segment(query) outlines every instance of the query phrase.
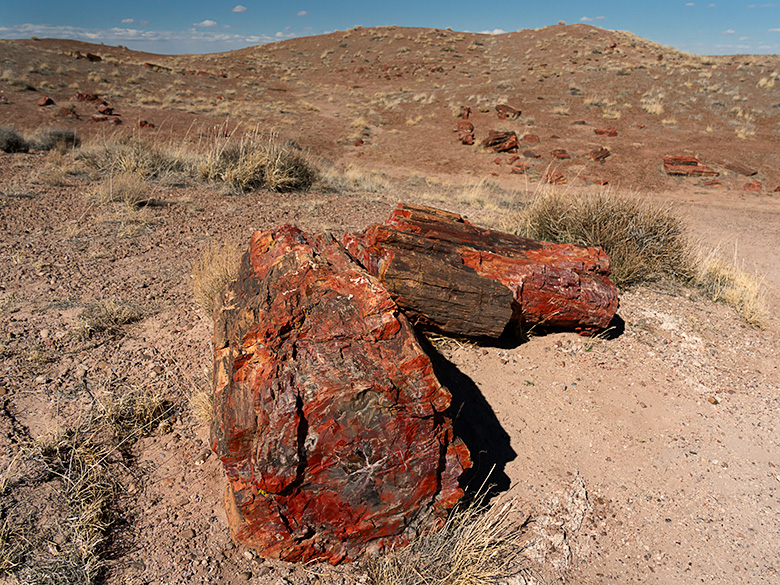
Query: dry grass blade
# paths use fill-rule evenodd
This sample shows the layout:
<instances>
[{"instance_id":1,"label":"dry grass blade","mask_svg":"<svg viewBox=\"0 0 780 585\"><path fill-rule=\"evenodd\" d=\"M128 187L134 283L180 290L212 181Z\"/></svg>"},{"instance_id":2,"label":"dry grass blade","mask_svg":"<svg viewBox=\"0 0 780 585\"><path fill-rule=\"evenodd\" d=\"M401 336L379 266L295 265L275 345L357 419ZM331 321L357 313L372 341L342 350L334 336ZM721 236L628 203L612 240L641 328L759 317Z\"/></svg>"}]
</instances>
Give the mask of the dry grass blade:
<instances>
[{"instance_id":1,"label":"dry grass blade","mask_svg":"<svg viewBox=\"0 0 780 585\"><path fill-rule=\"evenodd\" d=\"M136 206L140 203L149 199L149 186L142 178L135 174L131 173L122 173L115 175L111 175L97 186L95 193L100 202L105 203L111 203L118 202L130 206Z\"/></svg>"},{"instance_id":2,"label":"dry grass blade","mask_svg":"<svg viewBox=\"0 0 780 585\"><path fill-rule=\"evenodd\" d=\"M376 585L485 585L501 583L513 578L518 583L526 583L527 570L524 555L524 534L522 524L515 521L513 511L517 503L513 499L487 507L484 503L484 496L478 496L472 503L454 509L443 527L423 535L415 540L407 547L369 561L368 572Z\"/></svg>"},{"instance_id":3,"label":"dry grass blade","mask_svg":"<svg viewBox=\"0 0 780 585\"><path fill-rule=\"evenodd\" d=\"M201 256L193 268L193 290L196 301L207 316L212 316L217 295L221 292L230 281L236 278L241 263L242 249L238 244L229 242L221 244L211 244L206 247Z\"/></svg>"},{"instance_id":4,"label":"dry grass blade","mask_svg":"<svg viewBox=\"0 0 780 585\"><path fill-rule=\"evenodd\" d=\"M23 533L16 527L10 524L9 519L5 517L0 528L0 575L8 574L21 565L25 554L25 539Z\"/></svg>"}]
</instances>

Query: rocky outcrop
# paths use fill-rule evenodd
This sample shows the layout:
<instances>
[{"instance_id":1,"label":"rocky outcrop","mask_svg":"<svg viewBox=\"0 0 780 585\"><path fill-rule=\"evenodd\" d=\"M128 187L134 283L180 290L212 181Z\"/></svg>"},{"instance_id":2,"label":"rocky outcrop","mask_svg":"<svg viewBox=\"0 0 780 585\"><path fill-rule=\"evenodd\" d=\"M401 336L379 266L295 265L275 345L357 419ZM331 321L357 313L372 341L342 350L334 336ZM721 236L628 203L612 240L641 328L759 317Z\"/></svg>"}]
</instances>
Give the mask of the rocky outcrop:
<instances>
[{"instance_id":1,"label":"rocky outcrop","mask_svg":"<svg viewBox=\"0 0 780 585\"><path fill-rule=\"evenodd\" d=\"M436 525L462 494L457 480L471 462L465 445L453 436L451 421L444 414L452 398L434 376L431 361L421 348L410 324L379 282L360 268L330 236L306 234L290 226L254 233L237 278L216 302L214 344L215 419L212 428L212 446L224 465L229 482L225 503L233 536L265 556L292 561L327 560L334 564L402 544L417 531Z\"/></svg>"}]
</instances>

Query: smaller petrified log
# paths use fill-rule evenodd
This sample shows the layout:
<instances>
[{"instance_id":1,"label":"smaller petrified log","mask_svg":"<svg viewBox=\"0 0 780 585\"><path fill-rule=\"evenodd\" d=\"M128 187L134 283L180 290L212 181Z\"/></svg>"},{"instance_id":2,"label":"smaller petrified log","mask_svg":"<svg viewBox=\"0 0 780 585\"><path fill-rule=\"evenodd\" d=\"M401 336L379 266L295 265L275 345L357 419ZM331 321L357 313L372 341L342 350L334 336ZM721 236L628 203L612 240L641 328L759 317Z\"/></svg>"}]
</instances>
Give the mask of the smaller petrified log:
<instances>
[{"instance_id":1,"label":"smaller petrified log","mask_svg":"<svg viewBox=\"0 0 780 585\"><path fill-rule=\"evenodd\" d=\"M490 130L488 136L482 142L483 147L487 148L496 152L516 152L519 146L517 135L514 131L498 131Z\"/></svg>"},{"instance_id":2,"label":"smaller petrified log","mask_svg":"<svg viewBox=\"0 0 780 585\"><path fill-rule=\"evenodd\" d=\"M467 447L453 436L452 423L445 413L452 398L434 376L432 363L418 342L411 325L379 282L362 270L330 236L307 234L289 225L253 234L237 278L218 299L214 320L214 357L215 415L212 427L212 447L223 463L229 482L225 505L234 537L266 556L291 561L325 560L335 563L354 559L366 551L378 552L404 543L417 531L434 527L462 495L457 479L470 464Z\"/></svg>"},{"instance_id":3,"label":"smaller petrified log","mask_svg":"<svg viewBox=\"0 0 780 585\"><path fill-rule=\"evenodd\" d=\"M720 174L708 166L701 164L699 160L694 157L682 156L669 156L663 158L665 172L669 175L676 176L717 176Z\"/></svg>"},{"instance_id":4,"label":"smaller petrified log","mask_svg":"<svg viewBox=\"0 0 780 585\"><path fill-rule=\"evenodd\" d=\"M500 104L495 106L497 113L498 118L502 120L512 120L517 118L521 115L521 111L514 108L508 105L504 104Z\"/></svg>"},{"instance_id":5,"label":"smaller petrified log","mask_svg":"<svg viewBox=\"0 0 780 585\"><path fill-rule=\"evenodd\" d=\"M606 129L596 129L595 128L594 133L598 135L602 135L610 137L614 137L618 136L618 131L614 128L608 128Z\"/></svg>"},{"instance_id":6,"label":"smaller petrified log","mask_svg":"<svg viewBox=\"0 0 780 585\"><path fill-rule=\"evenodd\" d=\"M555 149L551 151L551 156L556 159L568 159L570 158L570 154L564 149Z\"/></svg>"},{"instance_id":7,"label":"smaller petrified log","mask_svg":"<svg viewBox=\"0 0 780 585\"><path fill-rule=\"evenodd\" d=\"M561 172L557 170L553 170L543 176L543 182L548 184L559 185L563 185L568 183L565 177Z\"/></svg>"},{"instance_id":8,"label":"smaller petrified log","mask_svg":"<svg viewBox=\"0 0 780 585\"><path fill-rule=\"evenodd\" d=\"M600 148L592 151L588 153L588 157L589 157L595 161L602 163L612 154L605 146Z\"/></svg>"},{"instance_id":9,"label":"smaller petrified log","mask_svg":"<svg viewBox=\"0 0 780 585\"><path fill-rule=\"evenodd\" d=\"M535 241L474 226L458 215L432 208L407 205L400 205L383 224L374 224L358 235L345 235L344 242L349 252L372 274L378 277L399 305L414 322L455 335L498 338L506 332L513 333L535 326L576 331L589 334L607 327L618 308L617 288L609 281L609 260L601 249Z\"/></svg>"}]
</instances>

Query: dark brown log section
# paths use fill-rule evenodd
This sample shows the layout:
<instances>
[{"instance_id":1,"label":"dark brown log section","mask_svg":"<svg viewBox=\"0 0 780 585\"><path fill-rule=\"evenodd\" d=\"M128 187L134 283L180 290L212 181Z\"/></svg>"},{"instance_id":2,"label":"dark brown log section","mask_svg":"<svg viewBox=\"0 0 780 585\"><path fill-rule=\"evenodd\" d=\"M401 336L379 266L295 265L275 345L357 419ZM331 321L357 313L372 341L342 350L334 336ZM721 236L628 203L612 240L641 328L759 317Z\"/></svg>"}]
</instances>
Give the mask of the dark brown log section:
<instances>
[{"instance_id":1,"label":"dark brown log section","mask_svg":"<svg viewBox=\"0 0 780 585\"><path fill-rule=\"evenodd\" d=\"M600 249L539 242L474 226L458 215L431 208L400 204L387 221L371 226L359 235L345 235L344 242L349 252L372 274L376 275L413 322L456 335L497 338L506 331L527 330L534 326L571 330L589 334L607 327L618 309L617 289L609 280L609 259Z\"/></svg>"},{"instance_id":2,"label":"dark brown log section","mask_svg":"<svg viewBox=\"0 0 780 585\"><path fill-rule=\"evenodd\" d=\"M335 563L354 559L367 550L375 553L404 543L414 531L430 529L462 495L457 480L470 463L467 447L453 436L451 421L444 415L452 397L435 378L431 362L420 346L410 324L380 283L359 267L331 237L320 234L313 237L290 226L254 233L238 277L217 302L214 327L215 418L212 427L212 446L224 465L229 482L225 504L234 537L266 556L292 561L325 560Z\"/></svg>"},{"instance_id":3,"label":"dark brown log section","mask_svg":"<svg viewBox=\"0 0 780 585\"><path fill-rule=\"evenodd\" d=\"M710 167L702 164L699 160L694 157L682 156L668 156L663 159L665 172L669 175L678 176L717 176L720 174Z\"/></svg>"}]
</instances>

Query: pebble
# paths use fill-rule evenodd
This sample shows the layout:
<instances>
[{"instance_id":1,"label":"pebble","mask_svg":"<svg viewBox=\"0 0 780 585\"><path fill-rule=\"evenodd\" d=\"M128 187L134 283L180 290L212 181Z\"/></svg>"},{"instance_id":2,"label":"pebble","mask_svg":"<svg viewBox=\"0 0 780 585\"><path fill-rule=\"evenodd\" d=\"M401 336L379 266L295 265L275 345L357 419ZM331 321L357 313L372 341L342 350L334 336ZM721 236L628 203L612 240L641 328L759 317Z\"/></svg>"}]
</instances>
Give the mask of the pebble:
<instances>
[{"instance_id":1,"label":"pebble","mask_svg":"<svg viewBox=\"0 0 780 585\"><path fill-rule=\"evenodd\" d=\"M47 380L46 376L42 375L38 375L34 380L36 384L44 384L48 381Z\"/></svg>"},{"instance_id":2,"label":"pebble","mask_svg":"<svg viewBox=\"0 0 780 585\"><path fill-rule=\"evenodd\" d=\"M244 557L248 560L252 560L256 557L254 551L250 550L245 550L243 554Z\"/></svg>"},{"instance_id":3,"label":"pebble","mask_svg":"<svg viewBox=\"0 0 780 585\"><path fill-rule=\"evenodd\" d=\"M250 580L253 574L249 571L244 571L237 574L240 579L246 580Z\"/></svg>"},{"instance_id":4,"label":"pebble","mask_svg":"<svg viewBox=\"0 0 780 585\"><path fill-rule=\"evenodd\" d=\"M190 539L194 538L195 534L194 530L190 528L186 528L188 529L183 530L181 534L182 537L186 539Z\"/></svg>"}]
</instances>

